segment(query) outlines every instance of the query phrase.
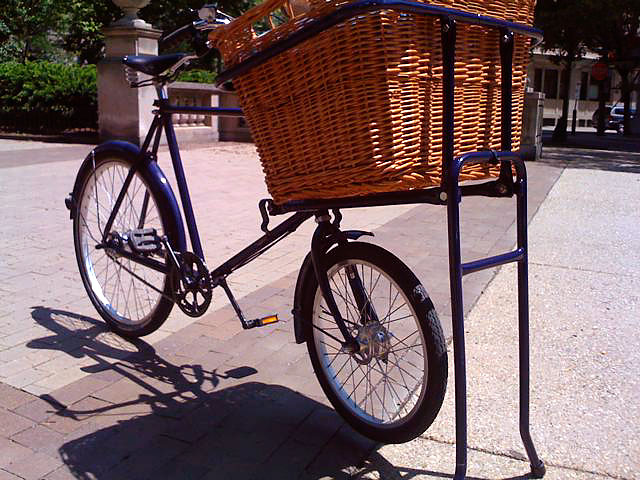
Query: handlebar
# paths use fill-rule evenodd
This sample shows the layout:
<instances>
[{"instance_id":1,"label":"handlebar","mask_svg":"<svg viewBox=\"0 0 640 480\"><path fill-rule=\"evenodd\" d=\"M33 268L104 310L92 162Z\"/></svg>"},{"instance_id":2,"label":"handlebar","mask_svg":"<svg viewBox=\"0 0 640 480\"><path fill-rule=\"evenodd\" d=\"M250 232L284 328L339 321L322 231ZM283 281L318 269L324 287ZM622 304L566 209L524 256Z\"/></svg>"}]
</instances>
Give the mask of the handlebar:
<instances>
[{"instance_id":1,"label":"handlebar","mask_svg":"<svg viewBox=\"0 0 640 480\"><path fill-rule=\"evenodd\" d=\"M230 23L235 18L217 9L215 5L207 4L202 7L198 12L199 19L193 22L183 26L161 38L160 45L165 48L173 48L185 41L196 40L196 53L200 56L206 54L209 49L206 38L203 38L198 34L215 29L218 26Z\"/></svg>"}]
</instances>

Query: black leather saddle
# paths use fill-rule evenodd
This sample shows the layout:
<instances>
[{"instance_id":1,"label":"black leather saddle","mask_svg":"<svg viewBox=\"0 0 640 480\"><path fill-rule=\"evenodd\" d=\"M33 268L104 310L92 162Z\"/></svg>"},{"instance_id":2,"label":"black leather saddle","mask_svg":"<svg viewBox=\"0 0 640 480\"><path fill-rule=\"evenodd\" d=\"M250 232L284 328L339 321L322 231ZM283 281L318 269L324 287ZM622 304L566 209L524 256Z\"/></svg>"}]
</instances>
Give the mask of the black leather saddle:
<instances>
[{"instance_id":1,"label":"black leather saddle","mask_svg":"<svg viewBox=\"0 0 640 480\"><path fill-rule=\"evenodd\" d=\"M175 54L157 55L159 56L149 55L128 55L123 58L123 63L127 66L135 70L152 76L156 76L170 68L187 55L184 53L173 53Z\"/></svg>"}]
</instances>

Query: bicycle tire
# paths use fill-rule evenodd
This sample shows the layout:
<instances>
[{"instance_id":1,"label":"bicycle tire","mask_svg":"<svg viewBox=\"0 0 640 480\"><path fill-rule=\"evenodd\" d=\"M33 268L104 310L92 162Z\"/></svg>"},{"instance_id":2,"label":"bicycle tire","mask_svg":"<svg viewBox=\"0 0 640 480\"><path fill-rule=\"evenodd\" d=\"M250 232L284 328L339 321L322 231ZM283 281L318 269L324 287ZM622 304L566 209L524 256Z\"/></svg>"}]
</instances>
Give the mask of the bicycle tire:
<instances>
[{"instance_id":1,"label":"bicycle tire","mask_svg":"<svg viewBox=\"0 0 640 480\"><path fill-rule=\"evenodd\" d=\"M376 410L372 387L369 393L371 397L371 412L367 411L367 390L365 385L364 409L355 394L367 373L357 382L355 377L342 383L338 369L342 370L348 362L353 373L356 360L353 354L335 350L327 351L327 340L335 341L323 333L331 323L337 339L341 337L334 320L322 304L324 300L314 275L303 294L304 301L302 305L303 325L308 350L315 373L324 392L338 413L358 432L374 440L384 443L402 443L417 437L429 427L437 416L445 395L448 369L446 346L442 329L433 304L418 279L409 268L390 252L371 243L352 242L333 248L325 258L325 266L341 313L349 323L349 328L363 332L368 328L380 332L380 326L374 327L375 322L368 322L366 326L354 325L358 312L349 313L350 305L342 296L349 294L348 279L340 279L345 288L341 293L335 280L348 265L353 265L358 269L365 291L369 285L367 296L376 311L382 311L385 302L375 292L382 276L388 281L390 291L395 287L399 293L387 308L387 313L378 324L387 326L383 335L390 339L385 373L369 366L375 361L378 367L383 364L379 358L371 359L366 368L356 367L361 371L367 369L369 376L367 382L372 383L372 372L385 379L384 392L376 394L381 407ZM406 407L409 398L415 398L416 389L411 390L404 381L408 397L396 421L384 406L402 403L401 394L389 393L390 399L384 398L388 391L396 390L390 378L394 368L402 375L406 362L389 370L389 364L402 360L397 353L406 350L402 357L410 356L414 361L412 371L420 371L420 363L416 345L394 349L396 345L412 336L401 340L401 325L396 323L391 330L391 323L403 320L397 313L395 302L400 295L406 306L403 311L413 319L422 342L422 374L419 394L411 409ZM341 367L331 365L341 356ZM353 386L353 393L347 396L347 391ZM373 274L378 277L374 285ZM396 389L402 388L399 381ZM401 415L404 406L406 414ZM406 370L406 378L411 374ZM389 418L385 422L385 412Z\"/></svg>"},{"instance_id":2,"label":"bicycle tire","mask_svg":"<svg viewBox=\"0 0 640 480\"><path fill-rule=\"evenodd\" d=\"M103 196L112 206L119 191L117 184L121 183L135 160L126 155L112 151L104 151L95 154L93 168L81 170L79 181L80 187L76 200L76 212L73 222L74 243L77 262L83 284L93 305L112 331L124 337L134 338L150 334L158 329L168 317L173 307L172 293L170 275L157 272L125 259L113 259L104 253L105 283L106 283L111 261L113 266L112 275L117 271L120 290L124 293L121 276L127 274L127 268L162 292L157 292L131 274L127 277L131 287L135 290L137 284L147 298L137 298L138 291L135 291L133 301L138 302L135 307L138 313L134 320L131 306L121 307L116 296L116 286L109 295L109 287L100 282L93 260L99 254L93 254L91 244L96 241L95 234L89 240L82 230L89 230L89 211L92 207L90 193L95 191L96 217L99 232L101 211L103 218L111 213L111 208L100 209L100 190L105 190ZM169 200L165 194L154 187L155 182L150 178L151 172L146 168L140 168L136 172L127 192L127 196L114 223L114 227L122 231L130 227L139 227L134 225L135 215L129 211L129 218L123 219L119 218L126 215L126 201L137 202L142 190L149 192L149 204L156 208L157 215L157 226L147 217L144 227L158 226L158 234L165 234L172 245L179 228L178 224L181 220L173 215ZM98 185L103 173L107 175L107 180L112 179L111 192L108 185ZM154 275L155 281L150 281L147 275ZM149 304L148 312L143 304L146 300ZM131 211L135 212L135 207L131 206ZM130 294L125 301L130 300ZM162 260L166 261L163 254Z\"/></svg>"}]
</instances>

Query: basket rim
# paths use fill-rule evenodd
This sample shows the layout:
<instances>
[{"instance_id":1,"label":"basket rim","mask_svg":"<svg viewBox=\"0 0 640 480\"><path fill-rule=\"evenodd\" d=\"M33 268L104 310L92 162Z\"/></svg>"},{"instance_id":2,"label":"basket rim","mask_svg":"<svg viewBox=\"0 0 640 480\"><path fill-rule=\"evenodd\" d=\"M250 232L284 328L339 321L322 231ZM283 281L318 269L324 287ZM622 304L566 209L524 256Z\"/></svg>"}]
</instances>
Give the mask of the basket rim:
<instances>
[{"instance_id":1,"label":"basket rim","mask_svg":"<svg viewBox=\"0 0 640 480\"><path fill-rule=\"evenodd\" d=\"M360 0L342 6L325 16L308 21L303 27L284 38L251 55L246 59L220 73L215 82L215 86L220 86L247 72L257 66L334 26L357 15L378 10L397 10L409 13L414 13L458 20L467 24L484 26L516 34L521 34L537 40L536 45L543 41L543 32L539 29L528 25L439 6L405 0Z\"/></svg>"}]
</instances>

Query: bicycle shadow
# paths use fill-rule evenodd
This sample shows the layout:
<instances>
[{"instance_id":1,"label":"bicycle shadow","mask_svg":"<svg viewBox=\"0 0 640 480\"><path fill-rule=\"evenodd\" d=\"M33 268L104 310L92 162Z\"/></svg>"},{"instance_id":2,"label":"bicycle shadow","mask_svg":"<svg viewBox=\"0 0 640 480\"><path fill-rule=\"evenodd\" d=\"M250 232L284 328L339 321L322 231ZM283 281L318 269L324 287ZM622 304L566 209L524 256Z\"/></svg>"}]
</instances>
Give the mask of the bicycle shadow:
<instances>
[{"instance_id":1,"label":"bicycle shadow","mask_svg":"<svg viewBox=\"0 0 640 480\"><path fill-rule=\"evenodd\" d=\"M30 341L29 347L60 349L77 358L90 358L93 363L82 369L89 372L105 372L136 386L135 392L125 396L114 387L107 393L126 398L115 401L103 401L104 395L93 395L69 406L61 405L55 394L41 397L52 405L57 413L47 421L72 424L71 433L58 448L59 455L72 477L80 479L194 478L275 479L303 478L307 479L338 478L370 479L453 478L450 474L392 465L375 450L376 445L350 429L332 409L287 387L255 381L248 378L259 373L255 368L244 366L221 371L195 363L173 363L160 355L153 346L141 340L130 342L107 332L100 321L83 315L37 306L32 313L34 319L51 330L53 335ZM70 342L70 337L78 339L80 343Z\"/></svg>"}]
</instances>

